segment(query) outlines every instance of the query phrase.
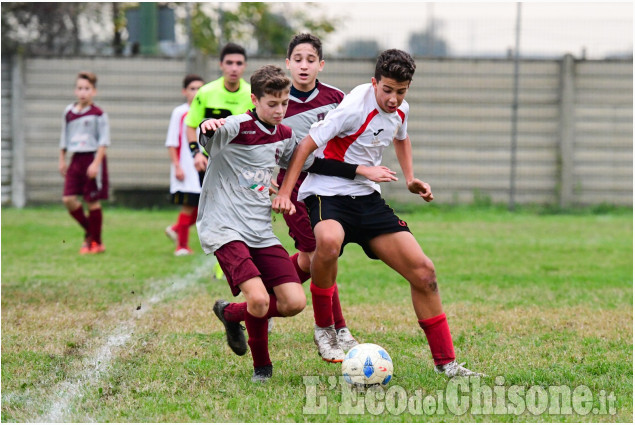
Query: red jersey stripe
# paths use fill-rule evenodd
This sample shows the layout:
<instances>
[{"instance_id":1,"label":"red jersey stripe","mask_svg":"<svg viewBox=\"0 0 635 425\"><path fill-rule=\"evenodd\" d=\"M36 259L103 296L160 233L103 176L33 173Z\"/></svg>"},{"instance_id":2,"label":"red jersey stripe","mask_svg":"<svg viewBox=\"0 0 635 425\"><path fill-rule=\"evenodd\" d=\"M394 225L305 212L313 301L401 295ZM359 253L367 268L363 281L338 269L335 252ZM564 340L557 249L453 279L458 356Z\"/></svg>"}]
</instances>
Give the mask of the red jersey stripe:
<instances>
[{"instance_id":1,"label":"red jersey stripe","mask_svg":"<svg viewBox=\"0 0 635 425\"><path fill-rule=\"evenodd\" d=\"M379 113L376 108L369 114L361 127L353 134L342 138L336 137L327 142L327 144L324 150L324 159L334 159L343 162L345 154L348 149L366 129L372 119Z\"/></svg>"},{"instance_id":2,"label":"red jersey stripe","mask_svg":"<svg viewBox=\"0 0 635 425\"><path fill-rule=\"evenodd\" d=\"M181 148L182 144L183 128L184 121L189 111L183 114L180 119L179 126L178 140L177 155L177 159L180 160Z\"/></svg>"}]
</instances>

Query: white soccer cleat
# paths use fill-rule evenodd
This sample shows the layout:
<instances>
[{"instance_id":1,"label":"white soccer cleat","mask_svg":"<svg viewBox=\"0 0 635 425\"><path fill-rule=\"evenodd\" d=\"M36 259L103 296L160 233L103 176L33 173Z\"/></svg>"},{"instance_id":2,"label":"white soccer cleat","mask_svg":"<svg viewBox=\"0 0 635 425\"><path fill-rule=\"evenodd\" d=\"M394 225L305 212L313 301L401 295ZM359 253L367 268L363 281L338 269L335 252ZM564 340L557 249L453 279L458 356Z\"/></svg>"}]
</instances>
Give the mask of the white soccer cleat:
<instances>
[{"instance_id":1,"label":"white soccer cleat","mask_svg":"<svg viewBox=\"0 0 635 425\"><path fill-rule=\"evenodd\" d=\"M340 348L346 353L355 346L360 344L356 340L352 335L350 331L347 327L342 327L344 328L337 329L336 334L337 332L337 341Z\"/></svg>"},{"instance_id":2,"label":"white soccer cleat","mask_svg":"<svg viewBox=\"0 0 635 425\"><path fill-rule=\"evenodd\" d=\"M170 225L166 227L165 232L166 236L176 244L178 244L178 233L172 229L172 225Z\"/></svg>"},{"instance_id":3,"label":"white soccer cleat","mask_svg":"<svg viewBox=\"0 0 635 425\"><path fill-rule=\"evenodd\" d=\"M174 253L175 256L185 256L193 254L193 252L191 249L187 248L178 248Z\"/></svg>"},{"instance_id":4,"label":"white soccer cleat","mask_svg":"<svg viewBox=\"0 0 635 425\"><path fill-rule=\"evenodd\" d=\"M322 359L328 362L339 363L343 361L345 357L345 353L338 344L336 331L333 325L323 328L315 325L314 334L314 341L318 348L318 352Z\"/></svg>"},{"instance_id":5,"label":"white soccer cleat","mask_svg":"<svg viewBox=\"0 0 635 425\"><path fill-rule=\"evenodd\" d=\"M455 360L447 364L435 366L435 371L438 373L442 373L451 378L458 376L478 376L482 377L487 376L481 373L471 371L463 366L465 363L460 364Z\"/></svg>"}]
</instances>

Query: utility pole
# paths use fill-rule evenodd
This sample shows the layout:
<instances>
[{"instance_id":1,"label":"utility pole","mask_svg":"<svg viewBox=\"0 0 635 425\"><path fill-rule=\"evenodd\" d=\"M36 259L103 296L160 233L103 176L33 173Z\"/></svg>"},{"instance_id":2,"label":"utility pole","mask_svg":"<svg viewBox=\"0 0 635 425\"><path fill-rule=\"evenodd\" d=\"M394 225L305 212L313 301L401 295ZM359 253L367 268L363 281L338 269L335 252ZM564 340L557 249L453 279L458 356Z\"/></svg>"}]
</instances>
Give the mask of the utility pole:
<instances>
[{"instance_id":1,"label":"utility pole","mask_svg":"<svg viewBox=\"0 0 635 425\"><path fill-rule=\"evenodd\" d=\"M517 7L515 43L514 66L513 96L512 105L511 130L511 149L510 172L510 193L508 210L515 211L516 179L517 153L517 134L518 110L519 104L518 100L519 94L519 62L520 40L521 10L521 3L518 1Z\"/></svg>"},{"instance_id":2,"label":"utility pole","mask_svg":"<svg viewBox=\"0 0 635 425\"><path fill-rule=\"evenodd\" d=\"M158 53L158 14L156 2L140 2L139 6L140 10L140 53L146 55L154 55Z\"/></svg>"}]
</instances>

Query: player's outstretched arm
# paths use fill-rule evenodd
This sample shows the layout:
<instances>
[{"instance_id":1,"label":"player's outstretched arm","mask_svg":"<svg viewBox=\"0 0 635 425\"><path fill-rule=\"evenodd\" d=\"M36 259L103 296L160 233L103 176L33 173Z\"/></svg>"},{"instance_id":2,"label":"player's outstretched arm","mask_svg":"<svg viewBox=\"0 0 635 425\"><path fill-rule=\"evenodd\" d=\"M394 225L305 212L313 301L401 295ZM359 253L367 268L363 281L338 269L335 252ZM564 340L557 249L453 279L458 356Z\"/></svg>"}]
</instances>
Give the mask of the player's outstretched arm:
<instances>
[{"instance_id":1,"label":"player's outstretched arm","mask_svg":"<svg viewBox=\"0 0 635 425\"><path fill-rule=\"evenodd\" d=\"M393 142L395 149L396 155L405 178L408 189L411 193L417 194L427 202L431 202L434 198L429 184L415 178L414 175L412 159L412 146L408 135L404 140L394 139Z\"/></svg>"},{"instance_id":2,"label":"player's outstretched arm","mask_svg":"<svg viewBox=\"0 0 635 425\"><path fill-rule=\"evenodd\" d=\"M199 126L201 132L205 134L206 137L211 137L215 131L225 124L226 120L223 118L219 119L208 119L203 121Z\"/></svg>"},{"instance_id":3,"label":"player's outstretched arm","mask_svg":"<svg viewBox=\"0 0 635 425\"><path fill-rule=\"evenodd\" d=\"M382 182L397 181L396 172L384 166L369 166L359 165L357 168L356 173L374 182Z\"/></svg>"}]
</instances>

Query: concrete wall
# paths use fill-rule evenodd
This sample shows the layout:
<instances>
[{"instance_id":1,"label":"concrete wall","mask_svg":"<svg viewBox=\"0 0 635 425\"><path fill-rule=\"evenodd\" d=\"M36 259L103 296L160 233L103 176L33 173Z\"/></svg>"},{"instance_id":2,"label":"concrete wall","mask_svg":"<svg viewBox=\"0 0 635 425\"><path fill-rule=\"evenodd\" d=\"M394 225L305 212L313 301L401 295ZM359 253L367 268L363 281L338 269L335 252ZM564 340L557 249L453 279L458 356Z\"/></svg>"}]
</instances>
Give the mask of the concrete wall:
<instances>
[{"instance_id":1,"label":"concrete wall","mask_svg":"<svg viewBox=\"0 0 635 425\"><path fill-rule=\"evenodd\" d=\"M574 205L608 203L618 205L632 205L633 90L632 62L577 61L568 56L560 60L525 60L520 63L515 202L528 203ZM72 101L75 74L84 69L96 72L99 78L96 103L108 112L111 124L112 145L108 152L111 182L114 191L141 189L168 193L169 163L164 141L171 109L181 103L180 86L187 65L182 60L134 58L26 58L24 62L23 93L11 93L22 102L23 126L6 130L7 108L13 108L5 98L5 59L2 64L3 87L2 142L2 205L12 202L16 195L8 192L6 168L15 167L5 156L13 134L23 133L25 157L24 197L27 203L59 202L64 181L57 171L58 146L62 111ZM513 62L502 60L466 59L417 59L417 73L407 97L411 107L408 130L415 149L415 174L432 185L436 203L472 202L475 196L484 196L495 202L507 203L510 195L513 82ZM320 79L347 92L358 84L370 82L375 61L328 60ZM382 187L384 195L390 200L417 201L406 191L402 180ZM250 59L246 75L265 63L283 64L282 59ZM390 148L385 155L385 164L399 171L394 152ZM208 81L219 76L215 62L208 62Z\"/></svg>"}]
</instances>

